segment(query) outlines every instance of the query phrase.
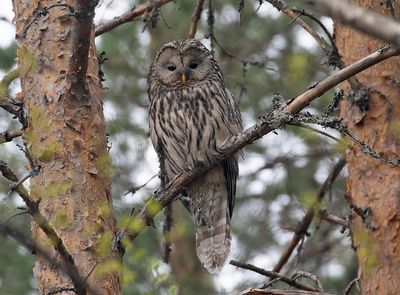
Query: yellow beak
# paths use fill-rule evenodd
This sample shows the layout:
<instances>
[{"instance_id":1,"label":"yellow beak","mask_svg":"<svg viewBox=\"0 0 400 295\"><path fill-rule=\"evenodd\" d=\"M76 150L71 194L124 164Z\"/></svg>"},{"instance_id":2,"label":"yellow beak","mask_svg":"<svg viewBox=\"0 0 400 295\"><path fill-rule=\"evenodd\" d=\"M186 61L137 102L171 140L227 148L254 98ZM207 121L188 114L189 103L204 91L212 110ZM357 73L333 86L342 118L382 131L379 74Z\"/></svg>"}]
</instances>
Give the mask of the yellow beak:
<instances>
[{"instance_id":1,"label":"yellow beak","mask_svg":"<svg viewBox=\"0 0 400 295\"><path fill-rule=\"evenodd\" d=\"M187 80L187 78L184 72L183 74L182 72L181 80L184 84Z\"/></svg>"}]
</instances>

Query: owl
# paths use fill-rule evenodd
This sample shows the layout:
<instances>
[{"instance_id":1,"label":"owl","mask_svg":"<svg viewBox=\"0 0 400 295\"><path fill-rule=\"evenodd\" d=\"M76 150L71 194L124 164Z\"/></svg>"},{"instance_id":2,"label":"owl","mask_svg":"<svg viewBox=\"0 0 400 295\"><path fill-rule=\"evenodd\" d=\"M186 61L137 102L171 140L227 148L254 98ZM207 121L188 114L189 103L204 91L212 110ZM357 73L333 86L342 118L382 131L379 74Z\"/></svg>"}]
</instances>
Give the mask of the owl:
<instances>
[{"instance_id":1,"label":"owl","mask_svg":"<svg viewBox=\"0 0 400 295\"><path fill-rule=\"evenodd\" d=\"M239 133L242 129L241 116L237 103L225 85L223 76L219 66L208 49L201 43L193 39L170 42L164 45L155 56L150 68L148 78L148 93L150 101L149 116L150 134L153 145L158 155L160 163L160 173L162 184L166 184L173 179L189 170L194 169L196 162L208 163L211 157L220 153L219 149L226 140ZM206 269L212 273L220 271L229 253L231 241L230 228L230 222L234 208L238 170L237 155L234 155L213 168L193 182L186 188L180 199L194 220L196 236L196 249L198 258Z\"/></svg>"}]
</instances>

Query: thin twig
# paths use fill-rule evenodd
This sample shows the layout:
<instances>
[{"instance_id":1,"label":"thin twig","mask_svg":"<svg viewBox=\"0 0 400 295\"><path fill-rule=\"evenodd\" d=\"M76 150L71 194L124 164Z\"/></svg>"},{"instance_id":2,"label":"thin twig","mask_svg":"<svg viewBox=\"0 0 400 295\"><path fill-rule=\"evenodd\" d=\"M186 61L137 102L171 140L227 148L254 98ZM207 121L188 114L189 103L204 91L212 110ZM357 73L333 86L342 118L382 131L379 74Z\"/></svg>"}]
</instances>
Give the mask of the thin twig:
<instances>
[{"instance_id":1,"label":"thin twig","mask_svg":"<svg viewBox=\"0 0 400 295\"><path fill-rule=\"evenodd\" d=\"M311 223L314 217L317 212L321 202L327 190L336 179L346 163L346 159L341 158L334 166L331 172L319 188L317 193L316 198L309 208L301 221L298 225L296 231L295 231L291 240L275 266L274 265L273 272L280 272L282 268L287 262L291 256L294 250L305 234Z\"/></svg>"},{"instance_id":2,"label":"thin twig","mask_svg":"<svg viewBox=\"0 0 400 295\"><path fill-rule=\"evenodd\" d=\"M331 44L331 46L335 46L335 41L329 31L326 27L321 21L320 19L319 19L309 12L303 9L299 9L293 8L292 10L296 13L298 13L311 19L318 24L325 34L329 39ZM337 51L337 48L336 49Z\"/></svg>"},{"instance_id":3,"label":"thin twig","mask_svg":"<svg viewBox=\"0 0 400 295\"><path fill-rule=\"evenodd\" d=\"M196 7L193 13L191 18L191 22L188 34L188 38L190 39L194 38L197 30L197 26L201 16L201 14L203 10L203 5L205 0L198 0Z\"/></svg>"},{"instance_id":4,"label":"thin twig","mask_svg":"<svg viewBox=\"0 0 400 295\"><path fill-rule=\"evenodd\" d=\"M350 292L355 285L357 285L357 282L358 284L360 278L358 277L354 279L348 284L349 285L345 288L344 293L344 295L349 295L350 293Z\"/></svg>"},{"instance_id":5,"label":"thin twig","mask_svg":"<svg viewBox=\"0 0 400 295\"><path fill-rule=\"evenodd\" d=\"M328 56L332 54L332 48L326 40L318 34L318 33L299 17L299 13L294 12L294 11L287 6L283 1L279 0L266 0L270 3L276 8L284 13L291 18L305 30L312 36Z\"/></svg>"},{"instance_id":6,"label":"thin twig","mask_svg":"<svg viewBox=\"0 0 400 295\"><path fill-rule=\"evenodd\" d=\"M127 192L124 193L124 195L132 194L132 195L136 193L136 192L142 188L143 188L152 180L158 176L158 174L153 175L149 180L148 180L143 184L138 186L134 186L130 188Z\"/></svg>"},{"instance_id":7,"label":"thin twig","mask_svg":"<svg viewBox=\"0 0 400 295\"><path fill-rule=\"evenodd\" d=\"M325 210L320 210L318 213L318 217L321 219L331 223L339 225L345 228L349 228L350 226L350 222L347 220L335 215L331 214L330 214Z\"/></svg>"},{"instance_id":8,"label":"thin twig","mask_svg":"<svg viewBox=\"0 0 400 295\"><path fill-rule=\"evenodd\" d=\"M315 5L318 9L332 17L336 20L346 25L350 25L354 28L362 32L375 37L388 43L393 43L400 47L400 24L391 17L387 17L375 12L366 9L343 0L342 1L320 0L303 0L304 2Z\"/></svg>"},{"instance_id":9,"label":"thin twig","mask_svg":"<svg viewBox=\"0 0 400 295\"><path fill-rule=\"evenodd\" d=\"M308 278L315 282L318 288L319 293L320 292L323 292L323 288L321 283L318 277L319 276L314 275L314 274L302 271L296 271L296 272L291 278L292 280L296 280L303 277Z\"/></svg>"},{"instance_id":10,"label":"thin twig","mask_svg":"<svg viewBox=\"0 0 400 295\"><path fill-rule=\"evenodd\" d=\"M95 35L96 37L115 28L120 25L129 22L133 20L137 17L145 13L170 2L175 0L153 0L146 3L142 4L135 8L134 8L127 12L117 17L115 17L111 20L102 24L97 25L95 31Z\"/></svg>"},{"instance_id":11,"label":"thin twig","mask_svg":"<svg viewBox=\"0 0 400 295\"><path fill-rule=\"evenodd\" d=\"M247 65L253 66L266 69L267 70L277 72L277 70L275 68L269 67L265 64L267 64L266 62L250 60L247 60L235 55L223 47L215 37L215 35L212 39L213 41L218 47L222 52L222 54L227 56L228 57L238 61L241 63L242 63L242 68L244 68L245 69Z\"/></svg>"},{"instance_id":12,"label":"thin twig","mask_svg":"<svg viewBox=\"0 0 400 295\"><path fill-rule=\"evenodd\" d=\"M281 281L293 287L297 288L301 290L316 292L320 291L316 288L315 288L299 283L292 279L286 276L285 276L273 271L268 271L261 268L255 266L251 264L239 262L240 261L231 260L229 263L232 265L245 269L250 270L273 279L280 278Z\"/></svg>"},{"instance_id":13,"label":"thin twig","mask_svg":"<svg viewBox=\"0 0 400 295\"><path fill-rule=\"evenodd\" d=\"M287 122L286 124L294 126L303 128L309 130L327 137L346 147L350 149L353 147L344 141L328 133L318 129L311 126L299 123L295 123Z\"/></svg>"},{"instance_id":14,"label":"thin twig","mask_svg":"<svg viewBox=\"0 0 400 295\"><path fill-rule=\"evenodd\" d=\"M208 35L210 39L210 51L212 55L213 57L214 55L214 44L215 40L214 31L214 19L213 0L208 0L207 22L208 28Z\"/></svg>"}]
</instances>

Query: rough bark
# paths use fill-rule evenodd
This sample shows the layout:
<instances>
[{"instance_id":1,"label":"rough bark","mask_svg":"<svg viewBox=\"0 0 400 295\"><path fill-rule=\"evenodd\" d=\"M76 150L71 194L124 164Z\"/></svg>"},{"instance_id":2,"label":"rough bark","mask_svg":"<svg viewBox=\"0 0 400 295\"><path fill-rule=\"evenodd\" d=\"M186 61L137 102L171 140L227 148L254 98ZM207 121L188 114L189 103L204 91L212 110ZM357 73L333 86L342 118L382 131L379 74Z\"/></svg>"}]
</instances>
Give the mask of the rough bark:
<instances>
[{"instance_id":1,"label":"rough bark","mask_svg":"<svg viewBox=\"0 0 400 295\"><path fill-rule=\"evenodd\" d=\"M120 294L120 275L116 270L115 265L120 265L120 258L112 252L110 246L111 238L116 230L111 198L110 163L107 148L101 93L102 87L98 74L98 63L94 40L93 18L96 1L66 1L61 4L57 1L36 1L14 1L16 36L20 46L26 47L35 57L35 66L21 80L21 98L27 109L28 126L24 136L29 151L34 161L40 168L38 175L31 179L31 196L35 201L39 201L39 210L55 230L75 263L81 275L98 294ZM58 294L76 294L67 290L73 287L70 279L59 269L44 259L41 255L37 255L34 274L37 279L40 293L45 294L59 290ZM32 223L33 239L59 262L59 257L50 241L37 224Z\"/></svg>"},{"instance_id":2,"label":"rough bark","mask_svg":"<svg viewBox=\"0 0 400 295\"><path fill-rule=\"evenodd\" d=\"M400 169L386 164L364 154L357 148L347 154L349 174L347 185L348 192L347 200L354 205L358 213L353 213L352 232L352 238L359 262L359 273L363 294L398 294L400 287L400 248L398 244L400 237ZM358 80L364 88L364 95L352 96L342 103L341 114L348 126L351 133L387 158L394 159L400 159L400 104L399 96L400 66L400 57L396 57L386 61L382 62L357 75ZM349 64L382 46L380 42L341 24L335 23L336 42L345 63ZM380 13L390 16L389 6L383 5L382 1L357 0L352 2ZM351 86L344 83L343 87L348 94ZM400 15L400 7L396 5L395 14Z\"/></svg>"}]
</instances>

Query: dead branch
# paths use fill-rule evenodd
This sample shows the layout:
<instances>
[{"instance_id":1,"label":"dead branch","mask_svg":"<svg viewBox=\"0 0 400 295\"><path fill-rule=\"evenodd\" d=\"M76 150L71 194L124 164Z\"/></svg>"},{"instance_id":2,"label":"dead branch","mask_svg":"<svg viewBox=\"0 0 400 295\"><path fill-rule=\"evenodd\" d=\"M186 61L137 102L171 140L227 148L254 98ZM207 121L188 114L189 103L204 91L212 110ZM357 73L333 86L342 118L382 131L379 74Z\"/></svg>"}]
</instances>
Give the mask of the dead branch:
<instances>
[{"instance_id":1,"label":"dead branch","mask_svg":"<svg viewBox=\"0 0 400 295\"><path fill-rule=\"evenodd\" d=\"M105 23L97 25L95 31L95 35L96 37L115 28L120 25L131 21L137 17L145 13L154 9L175 0L155 0L139 5L138 7L134 8L127 12L117 17L115 17L111 20Z\"/></svg>"},{"instance_id":2,"label":"dead branch","mask_svg":"<svg viewBox=\"0 0 400 295\"><path fill-rule=\"evenodd\" d=\"M317 194L316 198L297 227L296 231L295 231L291 240L275 266L274 265L273 272L280 272L282 268L287 262L291 256L294 250L298 244L304 236L314 217L317 212L321 202L326 192L337 177L345 165L347 161L343 158L336 163L331 172L319 188Z\"/></svg>"},{"instance_id":3,"label":"dead branch","mask_svg":"<svg viewBox=\"0 0 400 295\"><path fill-rule=\"evenodd\" d=\"M80 277L79 271L77 268L73 258L64 245L62 241L57 234L54 229L46 219L39 211L39 202L33 200L26 189L21 185L15 185L19 183L19 180L15 173L8 167L6 163L0 160L0 171L5 178L12 182L11 186L21 197L27 206L28 210L31 215L33 220L43 231L50 240L52 245L60 256L63 263L71 274L67 274L72 278L70 279ZM86 288L85 284L80 284L79 281L73 281L73 282L78 294L86 294Z\"/></svg>"},{"instance_id":4,"label":"dead branch","mask_svg":"<svg viewBox=\"0 0 400 295\"><path fill-rule=\"evenodd\" d=\"M347 220L335 215L329 213L325 210L320 210L318 213L318 217L321 219L331 223L339 225L345 228L350 228L350 222Z\"/></svg>"},{"instance_id":5,"label":"dead branch","mask_svg":"<svg viewBox=\"0 0 400 295\"><path fill-rule=\"evenodd\" d=\"M135 217L134 227L129 232L123 231L116 234L114 238L113 248L122 252L125 247L126 243L122 243L123 238L127 238L131 241L135 239L138 235L146 226L154 224L153 217L174 200L190 183L226 158L231 156L238 151L277 128L280 124L280 119L278 115L273 122L270 115L260 119L256 124L226 141L220 149L219 154L211 156L208 163L197 163L196 168L189 170L175 178L162 190L158 192L156 197L151 198L143 207ZM354 75L366 69L383 60L399 54L400 50L387 46L339 71L318 83L308 90L291 101L283 110L283 112L294 114L298 112L307 106L315 99L320 96L333 87Z\"/></svg>"},{"instance_id":6,"label":"dead branch","mask_svg":"<svg viewBox=\"0 0 400 295\"><path fill-rule=\"evenodd\" d=\"M283 275L273 271L268 271L250 264L239 262L240 261L231 260L229 263L232 265L245 269L250 270L262 275L266 276L270 278L275 279L279 278L281 280L280 281L284 282L290 286L306 291L319 292L319 290L315 288L296 282L295 280Z\"/></svg>"},{"instance_id":7,"label":"dead branch","mask_svg":"<svg viewBox=\"0 0 400 295\"><path fill-rule=\"evenodd\" d=\"M197 26L200 19L203 8L204 0L198 0L196 7L193 13L191 18L191 22L188 34L188 37L189 39L194 38L197 30Z\"/></svg>"},{"instance_id":8,"label":"dead branch","mask_svg":"<svg viewBox=\"0 0 400 295\"><path fill-rule=\"evenodd\" d=\"M284 1L278 0L267 0L267 2L271 3L273 6L284 13L299 25L310 34L324 51L327 56L331 55L332 53L332 46L312 28L305 22L300 18L299 19L300 14L295 12L291 9L289 7Z\"/></svg>"},{"instance_id":9,"label":"dead branch","mask_svg":"<svg viewBox=\"0 0 400 295\"><path fill-rule=\"evenodd\" d=\"M324 13L334 18L338 21L346 25L349 25L362 32L375 37L388 43L393 43L400 47L400 23L390 18L368 10L356 5L348 3L347 1L314 0L305 0L305 2L314 5Z\"/></svg>"},{"instance_id":10,"label":"dead branch","mask_svg":"<svg viewBox=\"0 0 400 295\"><path fill-rule=\"evenodd\" d=\"M358 277L354 279L348 284L348 285L344 291L344 295L349 295L353 287L356 286L358 287L358 285L360 278Z\"/></svg>"}]
</instances>

